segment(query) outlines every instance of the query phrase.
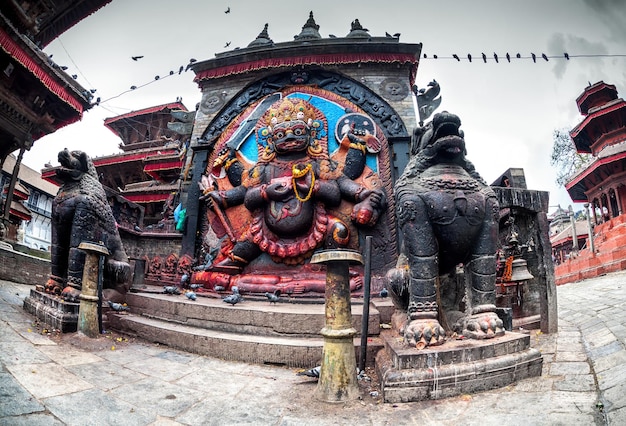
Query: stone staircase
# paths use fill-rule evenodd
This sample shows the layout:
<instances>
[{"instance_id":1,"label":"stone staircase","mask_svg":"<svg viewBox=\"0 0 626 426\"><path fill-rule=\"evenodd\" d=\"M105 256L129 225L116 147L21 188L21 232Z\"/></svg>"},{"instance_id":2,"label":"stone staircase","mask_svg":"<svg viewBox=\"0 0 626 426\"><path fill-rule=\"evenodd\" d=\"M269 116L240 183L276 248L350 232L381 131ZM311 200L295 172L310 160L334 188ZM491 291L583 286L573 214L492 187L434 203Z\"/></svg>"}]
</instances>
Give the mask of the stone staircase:
<instances>
[{"instance_id":1,"label":"stone staircase","mask_svg":"<svg viewBox=\"0 0 626 426\"><path fill-rule=\"evenodd\" d=\"M244 295L244 301L233 306L223 302L220 296L213 292L199 293L195 302L182 295L169 295L155 292L145 291L126 294L129 311L120 313L109 311L107 315L107 326L124 333L193 353L224 359L261 364L270 364L301 368L309 368L320 364L324 340L319 332L325 326L325 308L322 301L312 301L282 297L278 303L270 304L267 299ZM384 346L380 336L382 324L389 323L394 307L389 299L372 300L369 311L367 349L366 361L368 366L373 366L376 352ZM352 300L352 325L357 331L354 342L357 359L360 353L360 336L363 313L362 299Z\"/></svg>"},{"instance_id":2,"label":"stone staircase","mask_svg":"<svg viewBox=\"0 0 626 426\"><path fill-rule=\"evenodd\" d=\"M607 273L619 271L626 269L626 215L621 215L595 227L594 232L594 237L595 253L591 253L588 242L586 248L579 251L577 256L566 261L555 267L555 277L556 285L559 285L599 276Z\"/></svg>"}]
</instances>

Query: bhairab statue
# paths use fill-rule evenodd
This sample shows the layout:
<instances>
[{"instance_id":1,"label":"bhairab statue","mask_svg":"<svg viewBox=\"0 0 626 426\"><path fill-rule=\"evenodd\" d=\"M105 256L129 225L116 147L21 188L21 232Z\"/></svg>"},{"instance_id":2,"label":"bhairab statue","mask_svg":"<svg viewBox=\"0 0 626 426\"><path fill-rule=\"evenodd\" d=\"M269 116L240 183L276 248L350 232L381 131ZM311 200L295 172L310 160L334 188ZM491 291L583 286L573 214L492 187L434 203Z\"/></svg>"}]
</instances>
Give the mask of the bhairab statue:
<instances>
[{"instance_id":1,"label":"bhairab statue","mask_svg":"<svg viewBox=\"0 0 626 426\"><path fill-rule=\"evenodd\" d=\"M280 277L269 274L262 278L257 272L276 270L275 265L292 266L303 265L318 248L346 248L351 238L351 226L373 226L386 206L386 197L382 188L372 188L356 181L365 168L367 149L380 149L374 136L358 129L347 120L342 140L345 162L340 165L330 158L326 141L327 123L322 112L304 99L285 97L274 102L258 120L256 127L256 148L259 154L254 165L244 168L232 147L225 146L218 152L209 176L204 178L201 187L210 210L215 218L213 228L230 237L222 246L220 255L207 269L214 283L221 273L232 276L242 273L251 262L265 254L273 264L268 269L259 264L254 273L238 277L237 286L247 291L251 289L246 283L258 284L257 291L264 292L280 288ZM305 283L309 278L304 271L298 282ZM221 276L232 284L236 282Z\"/></svg>"},{"instance_id":2,"label":"bhairab statue","mask_svg":"<svg viewBox=\"0 0 626 426\"><path fill-rule=\"evenodd\" d=\"M106 258L103 276L103 295L106 300L121 302L130 285L130 266L120 238L114 218L104 190L98 179L95 167L87 154L81 151L69 151L65 149L58 154L58 159L61 165L57 170L57 177L63 182L53 202L52 221L51 274L45 286L46 293L59 294L68 301L77 301L82 287L82 278L86 254L77 247L83 242L102 243L110 253Z\"/></svg>"},{"instance_id":3,"label":"bhairab statue","mask_svg":"<svg viewBox=\"0 0 626 426\"><path fill-rule=\"evenodd\" d=\"M403 238L403 249L396 268L389 272L391 292L397 305L408 311L407 323L404 327L404 338L407 343L419 347L439 345L445 341L445 332L438 319L439 300L437 290L438 277L454 270L459 264L463 264L467 281L466 311L452 328L467 337L478 339L490 338L504 333L503 324L497 315L495 303L496 255L498 240L498 203L494 193L465 158L466 150L459 116L445 112L435 114L432 122L415 130L411 146L412 157L395 187L397 217Z\"/></svg>"}]
</instances>

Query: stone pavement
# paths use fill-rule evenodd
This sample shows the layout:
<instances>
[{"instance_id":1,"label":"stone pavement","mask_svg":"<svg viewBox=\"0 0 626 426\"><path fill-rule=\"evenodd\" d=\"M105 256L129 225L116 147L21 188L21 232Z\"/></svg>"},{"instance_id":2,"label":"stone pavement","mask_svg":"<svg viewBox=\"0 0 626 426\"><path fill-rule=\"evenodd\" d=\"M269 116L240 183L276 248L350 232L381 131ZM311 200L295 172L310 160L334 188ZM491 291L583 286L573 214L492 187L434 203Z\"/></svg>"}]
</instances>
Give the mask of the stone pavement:
<instances>
[{"instance_id":1,"label":"stone pavement","mask_svg":"<svg viewBox=\"0 0 626 426\"><path fill-rule=\"evenodd\" d=\"M544 356L543 375L500 389L447 399L401 404L381 404L375 382L361 381L362 399L342 404L323 403L313 399L316 381L295 374L296 370L281 367L253 365L204 357L111 334L95 339L88 339L75 333L60 336L54 332L47 334L21 307L30 287L0 280L0 425L300 425L585 425L626 425L626 271L558 287L559 333L552 336L532 331L531 342Z\"/></svg>"}]
</instances>

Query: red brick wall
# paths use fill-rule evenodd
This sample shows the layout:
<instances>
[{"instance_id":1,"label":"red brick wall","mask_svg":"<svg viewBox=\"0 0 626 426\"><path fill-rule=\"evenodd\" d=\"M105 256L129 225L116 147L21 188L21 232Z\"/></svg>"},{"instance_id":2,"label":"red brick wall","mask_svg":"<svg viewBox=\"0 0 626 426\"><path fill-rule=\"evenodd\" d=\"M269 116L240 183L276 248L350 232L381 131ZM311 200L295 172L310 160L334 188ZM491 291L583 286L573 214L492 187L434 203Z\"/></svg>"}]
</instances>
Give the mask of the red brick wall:
<instances>
[{"instance_id":1,"label":"red brick wall","mask_svg":"<svg viewBox=\"0 0 626 426\"><path fill-rule=\"evenodd\" d=\"M40 284L44 285L50 273L50 261L11 250L0 248L0 279L19 283L33 285Z\"/></svg>"}]
</instances>

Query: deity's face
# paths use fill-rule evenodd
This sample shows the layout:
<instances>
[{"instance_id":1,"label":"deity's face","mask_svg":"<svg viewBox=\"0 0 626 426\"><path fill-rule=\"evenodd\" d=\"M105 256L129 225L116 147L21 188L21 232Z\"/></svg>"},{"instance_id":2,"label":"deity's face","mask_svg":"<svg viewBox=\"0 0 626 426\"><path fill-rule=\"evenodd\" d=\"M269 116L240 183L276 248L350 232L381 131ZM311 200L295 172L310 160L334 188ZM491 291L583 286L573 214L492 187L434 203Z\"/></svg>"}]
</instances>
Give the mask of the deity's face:
<instances>
[{"instance_id":1,"label":"deity's face","mask_svg":"<svg viewBox=\"0 0 626 426\"><path fill-rule=\"evenodd\" d=\"M309 145L310 139L310 133L308 125L303 120L293 120L277 124L272 130L274 149L278 154L282 154L305 151Z\"/></svg>"}]
</instances>

